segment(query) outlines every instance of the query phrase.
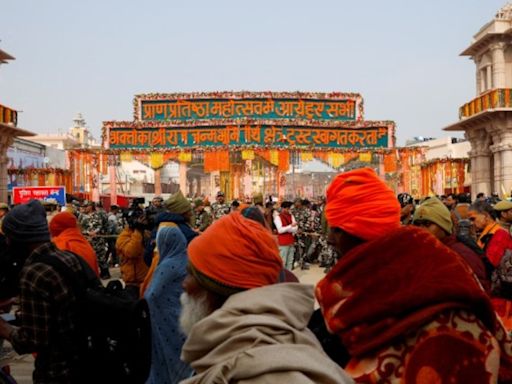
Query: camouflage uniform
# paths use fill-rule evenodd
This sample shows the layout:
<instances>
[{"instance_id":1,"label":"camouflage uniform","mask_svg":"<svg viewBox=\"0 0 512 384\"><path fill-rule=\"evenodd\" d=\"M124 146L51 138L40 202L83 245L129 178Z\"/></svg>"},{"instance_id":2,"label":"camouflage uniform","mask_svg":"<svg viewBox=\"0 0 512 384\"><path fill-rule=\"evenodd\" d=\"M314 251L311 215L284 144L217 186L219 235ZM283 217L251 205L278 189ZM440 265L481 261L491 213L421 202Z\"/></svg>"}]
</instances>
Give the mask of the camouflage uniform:
<instances>
[{"instance_id":1,"label":"camouflage uniform","mask_svg":"<svg viewBox=\"0 0 512 384\"><path fill-rule=\"evenodd\" d=\"M212 221L212 216L205 210L203 210L203 211L199 213L195 212L195 223L194 228L202 232L208 228L211 224L213 220Z\"/></svg>"},{"instance_id":2,"label":"camouflage uniform","mask_svg":"<svg viewBox=\"0 0 512 384\"><path fill-rule=\"evenodd\" d=\"M229 205L225 203L219 204L221 203L215 202L211 204L211 207L213 216L213 220L217 220L228 213L229 213L230 209Z\"/></svg>"},{"instance_id":3,"label":"camouflage uniform","mask_svg":"<svg viewBox=\"0 0 512 384\"><path fill-rule=\"evenodd\" d=\"M108 232L108 217L104 211L95 211L89 214L82 214L80 217L80 225L84 234L88 239L96 254L101 276L106 277L109 273L107 255L107 251L108 247L106 239L102 237L90 237L89 233L94 232L98 235L106 235Z\"/></svg>"},{"instance_id":4,"label":"camouflage uniform","mask_svg":"<svg viewBox=\"0 0 512 384\"><path fill-rule=\"evenodd\" d=\"M324 272L328 272L337 262L337 255L335 249L327 242L327 238L329 229L325 215L325 211L322 209L321 222L322 234L319 239L319 245L321 249L319 257L320 257L320 266L325 267Z\"/></svg>"},{"instance_id":5,"label":"camouflage uniform","mask_svg":"<svg viewBox=\"0 0 512 384\"><path fill-rule=\"evenodd\" d=\"M296 249L295 256L295 261L298 261L303 268L306 261L306 253L308 249L308 245L310 244L310 238L306 233L311 231L310 224L311 226L311 213L309 209L310 208L302 207L298 209L293 206L291 212L297 222L298 228L295 245Z\"/></svg>"},{"instance_id":6,"label":"camouflage uniform","mask_svg":"<svg viewBox=\"0 0 512 384\"><path fill-rule=\"evenodd\" d=\"M321 219L321 214L319 210L315 211L310 209L310 216L309 225L310 231L315 234L310 238L310 244L307 250L307 256L306 254L308 260L312 261L312 257L315 253L320 245L320 238L322 230Z\"/></svg>"},{"instance_id":7,"label":"camouflage uniform","mask_svg":"<svg viewBox=\"0 0 512 384\"><path fill-rule=\"evenodd\" d=\"M112 211L108 216L108 235L112 236L107 239L108 250L106 256L107 260L110 260L110 265L114 267L118 266L119 262L119 258L118 258L115 245L117 240L117 236L120 234L127 224L125 219L121 213L114 214Z\"/></svg>"}]
</instances>

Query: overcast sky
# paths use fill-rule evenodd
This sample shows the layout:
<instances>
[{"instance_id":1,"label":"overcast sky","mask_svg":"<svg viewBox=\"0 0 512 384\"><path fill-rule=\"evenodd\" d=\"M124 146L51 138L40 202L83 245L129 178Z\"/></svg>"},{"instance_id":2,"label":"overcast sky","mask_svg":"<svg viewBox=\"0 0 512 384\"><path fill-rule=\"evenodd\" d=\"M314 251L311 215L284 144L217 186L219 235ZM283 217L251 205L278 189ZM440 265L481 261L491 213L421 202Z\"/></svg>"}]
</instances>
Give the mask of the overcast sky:
<instances>
[{"instance_id":1,"label":"overcast sky","mask_svg":"<svg viewBox=\"0 0 512 384\"><path fill-rule=\"evenodd\" d=\"M448 136L441 129L457 120L459 106L475 97L475 71L473 62L458 54L470 44L473 35L505 4L505 0L334 0L330 1L274 0L243 1L103 0L74 1L64 0L2 1L0 15L0 48L17 59L0 67L0 103L23 111L19 117L19 127L39 133L55 133L67 130L77 112L82 112L94 136L99 137L103 120L132 120L132 99L136 93L227 90L280 91L336 91L361 93L365 101L365 118L371 120L394 120L397 124L398 144L415 136Z\"/></svg>"}]
</instances>

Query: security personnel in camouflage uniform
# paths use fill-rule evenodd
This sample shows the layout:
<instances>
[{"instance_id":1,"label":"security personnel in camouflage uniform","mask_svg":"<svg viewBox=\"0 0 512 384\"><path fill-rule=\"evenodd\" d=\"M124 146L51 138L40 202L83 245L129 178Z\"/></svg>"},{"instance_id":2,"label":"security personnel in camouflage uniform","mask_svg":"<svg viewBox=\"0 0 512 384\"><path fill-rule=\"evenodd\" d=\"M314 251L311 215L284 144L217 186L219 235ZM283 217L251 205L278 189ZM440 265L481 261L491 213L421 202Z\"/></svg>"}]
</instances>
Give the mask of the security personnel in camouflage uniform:
<instances>
[{"instance_id":1,"label":"security personnel in camouflage uniform","mask_svg":"<svg viewBox=\"0 0 512 384\"><path fill-rule=\"evenodd\" d=\"M310 244L310 238L308 234L311 230L311 215L309 207L308 208L309 201L298 198L294 201L294 206L291 211L298 225L298 230L296 236L296 250L295 257L299 262L302 269L309 269L309 264L306 259L308 247Z\"/></svg>"},{"instance_id":2,"label":"security personnel in camouflage uniform","mask_svg":"<svg viewBox=\"0 0 512 384\"><path fill-rule=\"evenodd\" d=\"M318 257L314 258L314 256L318 256L320 251L320 237L322 229L321 217L321 213L317 205L313 204L309 210L310 214L309 223L310 236L308 236L309 241L309 245L307 245L307 252L306 256L308 261L312 261L319 258Z\"/></svg>"},{"instance_id":3,"label":"security personnel in camouflage uniform","mask_svg":"<svg viewBox=\"0 0 512 384\"><path fill-rule=\"evenodd\" d=\"M225 203L225 196L223 192L219 191L217 194L217 201L211 205L212 212L213 216L213 220L217 220L223 216L229 213L230 209L229 205Z\"/></svg>"},{"instance_id":4,"label":"security personnel in camouflage uniform","mask_svg":"<svg viewBox=\"0 0 512 384\"><path fill-rule=\"evenodd\" d=\"M337 260L337 255L335 250L333 246L329 244L327 240L329 229L325 215L325 209L321 209L321 235L319 239L319 245L321 249L319 257L320 257L320 267L325 267L324 271L325 273L329 272L332 267L336 264Z\"/></svg>"},{"instance_id":5,"label":"security personnel in camouflage uniform","mask_svg":"<svg viewBox=\"0 0 512 384\"><path fill-rule=\"evenodd\" d=\"M194 229L198 232L202 232L206 230L211 224L213 220L211 216L205 209L205 203L201 199L197 199L194 203L194 207L195 221Z\"/></svg>"},{"instance_id":6,"label":"security personnel in camouflage uniform","mask_svg":"<svg viewBox=\"0 0 512 384\"><path fill-rule=\"evenodd\" d=\"M102 236L107 235L108 231L108 218L105 212L102 210L97 211L96 206L94 202L84 202L84 211L80 218L80 225L83 233L89 241L95 252L97 257L100 270L100 278L105 279L109 279L110 277L107 255L107 251L108 247L106 239Z\"/></svg>"}]
</instances>

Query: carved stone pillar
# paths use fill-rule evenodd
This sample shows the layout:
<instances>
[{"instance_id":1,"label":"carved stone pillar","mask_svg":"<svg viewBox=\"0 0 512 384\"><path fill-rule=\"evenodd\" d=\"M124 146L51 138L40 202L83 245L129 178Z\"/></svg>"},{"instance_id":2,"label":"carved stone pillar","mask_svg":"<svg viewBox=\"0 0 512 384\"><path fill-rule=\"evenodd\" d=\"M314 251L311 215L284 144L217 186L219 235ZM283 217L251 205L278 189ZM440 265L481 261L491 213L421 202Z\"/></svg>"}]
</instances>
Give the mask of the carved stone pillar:
<instances>
[{"instance_id":1,"label":"carved stone pillar","mask_svg":"<svg viewBox=\"0 0 512 384\"><path fill-rule=\"evenodd\" d=\"M492 56L492 87L489 88L506 88L505 63L505 57L504 53L505 45L504 43L495 43L490 46Z\"/></svg>"},{"instance_id":2,"label":"carved stone pillar","mask_svg":"<svg viewBox=\"0 0 512 384\"><path fill-rule=\"evenodd\" d=\"M500 194L504 192L509 194L512 188L512 132L508 131L502 134L501 151L501 172L500 189L496 192L500 193Z\"/></svg>"},{"instance_id":3,"label":"carved stone pillar","mask_svg":"<svg viewBox=\"0 0 512 384\"><path fill-rule=\"evenodd\" d=\"M490 65L485 68L486 73L487 85L485 91L487 91L493 88L493 83L492 85L493 77L493 76Z\"/></svg>"},{"instance_id":4,"label":"carved stone pillar","mask_svg":"<svg viewBox=\"0 0 512 384\"><path fill-rule=\"evenodd\" d=\"M489 148L492 153L493 157L493 174L494 178L491 182L492 192L496 192L499 193L502 180L502 145L494 145Z\"/></svg>"},{"instance_id":5,"label":"carved stone pillar","mask_svg":"<svg viewBox=\"0 0 512 384\"><path fill-rule=\"evenodd\" d=\"M477 193L483 192L488 196L491 192L491 178L490 159L491 153L489 149L490 138L485 129L477 129L466 131L466 138L470 141L472 149L469 153L471 161L471 173L472 181L471 190L472 198L474 199Z\"/></svg>"},{"instance_id":6,"label":"carved stone pillar","mask_svg":"<svg viewBox=\"0 0 512 384\"><path fill-rule=\"evenodd\" d=\"M492 192L499 193L502 179L502 159L501 152L503 148L501 141L501 136L502 130L496 125L495 125L487 129L487 131L492 139L493 145L490 146L489 149L492 153L493 161L492 177L491 184L491 188Z\"/></svg>"},{"instance_id":7,"label":"carved stone pillar","mask_svg":"<svg viewBox=\"0 0 512 384\"><path fill-rule=\"evenodd\" d=\"M476 93L478 96L481 92L482 94L482 84L481 71L479 67L479 62L477 61L475 61L476 67Z\"/></svg>"}]
</instances>

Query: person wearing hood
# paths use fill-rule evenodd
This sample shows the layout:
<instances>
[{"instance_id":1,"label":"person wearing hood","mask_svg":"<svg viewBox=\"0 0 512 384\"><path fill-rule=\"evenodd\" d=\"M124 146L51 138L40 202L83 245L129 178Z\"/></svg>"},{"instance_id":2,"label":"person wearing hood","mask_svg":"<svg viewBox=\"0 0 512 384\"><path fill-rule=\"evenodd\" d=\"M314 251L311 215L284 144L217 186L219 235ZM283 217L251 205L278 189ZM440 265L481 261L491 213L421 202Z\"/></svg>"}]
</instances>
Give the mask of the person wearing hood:
<instances>
[{"instance_id":1,"label":"person wearing hood","mask_svg":"<svg viewBox=\"0 0 512 384\"><path fill-rule=\"evenodd\" d=\"M175 227L163 227L158 230L157 239L160 260L156 269L151 283L144 295L150 309L152 349L150 374L146 384L173 384L191 376L192 370L189 365L180 360L181 350L186 338L179 328L179 316L181 311L180 296L183 291L182 285L187 273L186 269L188 259L186 251L187 243L181 231Z\"/></svg>"},{"instance_id":2,"label":"person wearing hood","mask_svg":"<svg viewBox=\"0 0 512 384\"><path fill-rule=\"evenodd\" d=\"M159 260L158 249L155 248L156 242L156 235L159 228L164 227L177 227L183 234L188 244L194 237L199 236L197 232L193 230L190 224L193 217L192 206L190 202L184 196L180 190L168 198L164 203L166 211L159 214L155 217L154 227L151 233L151 237L144 251L144 260L146 264L150 266L145 279L140 288L140 294L143 295L150 283L154 272L158 264Z\"/></svg>"},{"instance_id":3,"label":"person wearing hood","mask_svg":"<svg viewBox=\"0 0 512 384\"><path fill-rule=\"evenodd\" d=\"M45 258L57 258L69 268L69 273L78 275L83 273L82 264L77 257L68 252L60 250L51 241L45 209L39 201L32 200L28 203L15 206L3 220L2 227L9 246L22 268L18 278L20 310L20 326L13 326L0 317L0 339L8 340L18 354L36 353L32 378L34 384L58 383L79 383L80 373L84 368L83 363L79 358L76 347L78 342L76 330L79 323L78 296L70 279L55 267L41 261Z\"/></svg>"},{"instance_id":4,"label":"person wearing hood","mask_svg":"<svg viewBox=\"0 0 512 384\"><path fill-rule=\"evenodd\" d=\"M53 217L49 224L49 229L52 239L51 239L58 249L72 252L82 257L96 274L99 276L99 268L96 254L89 241L82 234L77 221L76 216L68 212L61 212Z\"/></svg>"},{"instance_id":5,"label":"person wearing hood","mask_svg":"<svg viewBox=\"0 0 512 384\"><path fill-rule=\"evenodd\" d=\"M245 217L238 211L218 219L201 235L191 242L188 249L189 255L188 274L183 283L184 292L181 297L182 309L179 323L187 338L182 350L181 359L190 364L196 374L182 384L211 383L244 383L248 384L267 383L352 383L351 379L323 352L318 341L306 326L314 308L313 287L297 283L278 283L283 266L277 245L270 232L262 223Z\"/></svg>"}]
</instances>

